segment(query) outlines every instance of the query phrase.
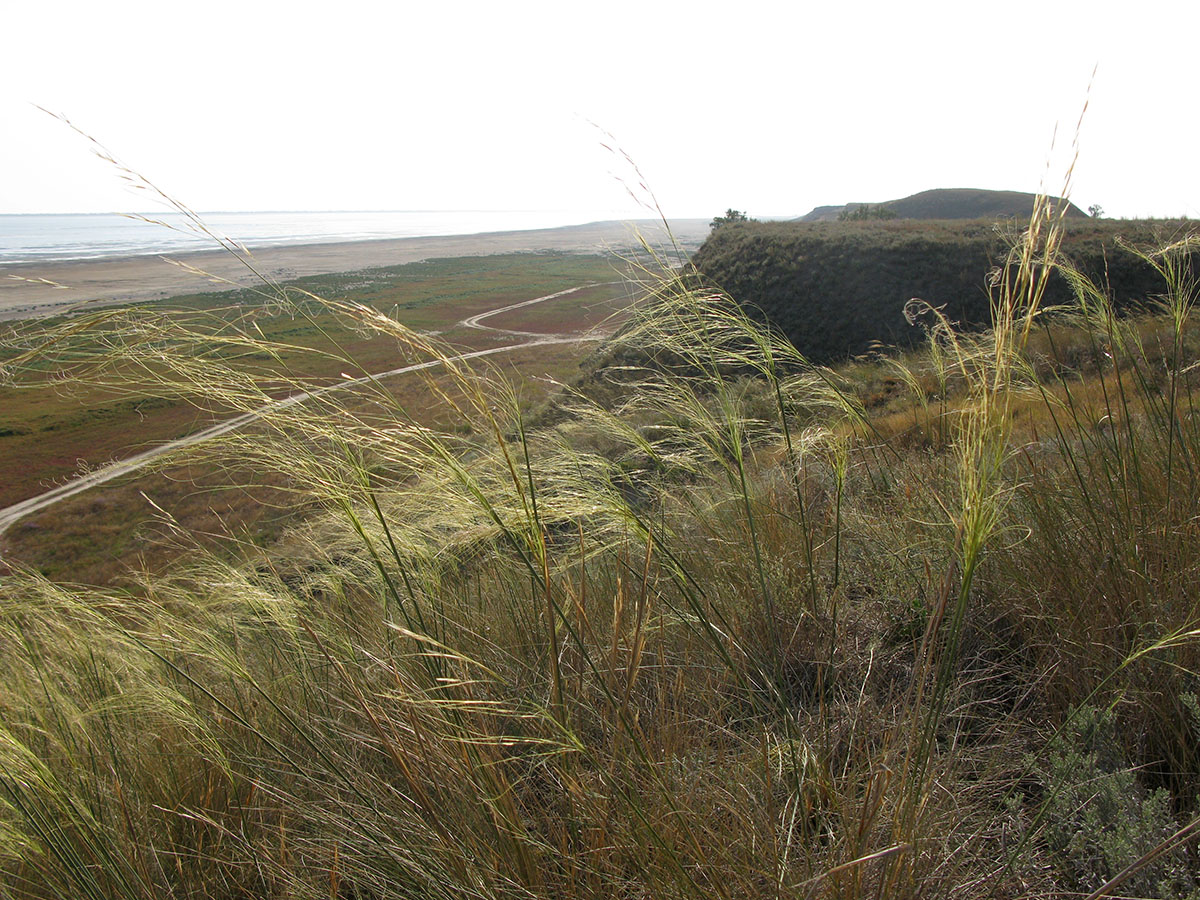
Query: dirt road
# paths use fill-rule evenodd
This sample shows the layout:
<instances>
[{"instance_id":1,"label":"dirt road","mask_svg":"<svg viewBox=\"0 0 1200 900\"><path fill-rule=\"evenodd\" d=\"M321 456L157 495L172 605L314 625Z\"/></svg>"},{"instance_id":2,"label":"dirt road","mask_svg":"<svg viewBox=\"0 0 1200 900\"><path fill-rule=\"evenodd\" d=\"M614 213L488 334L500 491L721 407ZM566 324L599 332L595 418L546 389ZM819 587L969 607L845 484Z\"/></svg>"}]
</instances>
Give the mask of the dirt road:
<instances>
[{"instance_id":1,"label":"dirt road","mask_svg":"<svg viewBox=\"0 0 1200 900\"><path fill-rule=\"evenodd\" d=\"M218 423L193 434L147 449L123 459L114 461L40 494L0 510L0 535L22 518L96 486L136 471L162 455L186 448L245 426L271 413L335 391L343 391L386 378L440 366L445 361L436 359L333 384L313 391L300 392L265 405L261 408ZM570 343L600 339L598 334L549 335L507 330L478 324L484 319L507 311L553 300L596 285L587 284L485 312L463 320L459 324L524 338L519 342L503 346L468 352L449 358L453 362L470 360L538 345Z\"/></svg>"}]
</instances>

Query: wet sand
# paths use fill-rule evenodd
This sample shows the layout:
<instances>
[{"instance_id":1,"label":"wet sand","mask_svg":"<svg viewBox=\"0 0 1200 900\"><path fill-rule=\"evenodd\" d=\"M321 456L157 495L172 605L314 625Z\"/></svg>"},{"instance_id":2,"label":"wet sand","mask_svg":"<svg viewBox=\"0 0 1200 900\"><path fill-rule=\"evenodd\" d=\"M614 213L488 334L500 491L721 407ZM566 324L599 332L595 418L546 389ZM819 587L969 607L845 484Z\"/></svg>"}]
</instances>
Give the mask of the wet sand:
<instances>
[{"instance_id":1,"label":"wet sand","mask_svg":"<svg viewBox=\"0 0 1200 900\"><path fill-rule=\"evenodd\" d=\"M64 313L81 304L92 306L142 302L184 294L260 284L258 276L232 254L218 250L179 254L172 258L190 268L184 268L156 255L105 259L0 265L0 321ZM664 233L660 222L647 220L633 223L611 222L538 230L271 247L252 251L252 263L262 275L280 282L304 276L397 265L426 259L543 251L587 253L622 252L636 245L635 225L654 247L663 243ZM683 249L693 251L709 232L708 220L672 220L672 232Z\"/></svg>"}]
</instances>

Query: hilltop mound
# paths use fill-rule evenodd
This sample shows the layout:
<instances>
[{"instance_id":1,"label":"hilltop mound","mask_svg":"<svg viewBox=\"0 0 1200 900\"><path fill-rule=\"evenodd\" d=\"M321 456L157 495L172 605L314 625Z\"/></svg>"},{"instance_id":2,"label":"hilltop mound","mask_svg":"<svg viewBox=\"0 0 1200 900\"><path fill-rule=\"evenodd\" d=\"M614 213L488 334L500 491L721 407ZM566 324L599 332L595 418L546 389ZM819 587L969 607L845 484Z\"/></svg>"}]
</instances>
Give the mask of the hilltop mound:
<instances>
[{"instance_id":1,"label":"hilltop mound","mask_svg":"<svg viewBox=\"0 0 1200 900\"><path fill-rule=\"evenodd\" d=\"M963 329L985 328L991 320L987 275L1003 258L1008 243L993 224L981 221L921 221L897 219L887 221L801 223L797 222L748 223L717 228L691 260L697 271L759 317L781 331L812 360L826 362L864 353L879 343L905 346L921 341L925 332L907 321L903 308L913 296L940 308ZM1185 223L1159 222L1102 222L1086 217L1070 220L1063 243L1064 253L1110 292L1119 307L1144 302L1161 290L1161 279L1152 267L1132 254L1117 250L1118 236L1138 245L1161 243L1163 234L1178 234ZM1055 277L1046 294L1047 304L1068 303L1073 295L1064 279Z\"/></svg>"},{"instance_id":2,"label":"hilltop mound","mask_svg":"<svg viewBox=\"0 0 1200 900\"><path fill-rule=\"evenodd\" d=\"M842 213L866 206L885 208L901 219L942 219L946 220L1019 218L1028 219L1031 214L1036 196L1032 193L975 189L936 189L922 192L904 198L871 204L858 202L837 206L820 206L795 221L806 222L836 221ZM1087 214L1072 203L1055 198L1055 204L1067 202L1066 216L1070 218L1087 218Z\"/></svg>"}]
</instances>

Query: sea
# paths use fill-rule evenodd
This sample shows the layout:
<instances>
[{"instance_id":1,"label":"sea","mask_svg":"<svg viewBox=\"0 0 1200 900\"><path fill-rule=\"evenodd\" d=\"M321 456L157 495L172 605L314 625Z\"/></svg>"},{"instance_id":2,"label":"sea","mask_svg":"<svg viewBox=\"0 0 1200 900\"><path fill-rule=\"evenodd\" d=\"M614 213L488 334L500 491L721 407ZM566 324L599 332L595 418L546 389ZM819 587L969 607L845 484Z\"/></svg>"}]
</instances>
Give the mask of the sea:
<instances>
[{"instance_id":1,"label":"sea","mask_svg":"<svg viewBox=\"0 0 1200 900\"><path fill-rule=\"evenodd\" d=\"M521 210L458 210L450 211L334 211L198 212L199 224L180 212L133 214L0 214L0 265L6 264L182 253L219 249L218 239L229 239L251 249L275 246L527 230L567 226L623 218L622 213L609 210L573 211Z\"/></svg>"}]
</instances>

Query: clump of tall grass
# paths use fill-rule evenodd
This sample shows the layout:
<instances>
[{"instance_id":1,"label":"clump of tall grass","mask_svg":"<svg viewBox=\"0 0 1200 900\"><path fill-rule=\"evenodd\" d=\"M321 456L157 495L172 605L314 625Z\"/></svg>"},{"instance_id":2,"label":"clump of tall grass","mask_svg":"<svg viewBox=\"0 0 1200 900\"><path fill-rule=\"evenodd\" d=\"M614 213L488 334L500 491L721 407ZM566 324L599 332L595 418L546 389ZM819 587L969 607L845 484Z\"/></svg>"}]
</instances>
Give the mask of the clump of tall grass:
<instances>
[{"instance_id":1,"label":"clump of tall grass","mask_svg":"<svg viewBox=\"0 0 1200 900\"><path fill-rule=\"evenodd\" d=\"M1030 536L1007 553L1001 575L1017 583L1022 617L1036 626L1037 642L1052 642L1059 665L1046 691L1060 705L1088 702L1097 684L1104 682L1123 700L1117 707L1128 758L1151 786L1168 786L1183 812L1194 812L1200 764L1183 699L1194 689L1198 660L1195 640L1181 638L1197 626L1199 574L1195 524L1200 499L1195 412L1195 275L1185 263L1195 239L1190 236L1139 255L1163 275L1164 293L1147 301L1147 313L1137 317L1117 317L1105 293L1064 265L1080 300L1068 317L1086 360L1086 376L1059 367L1051 378L1034 382L1039 402L1025 429L1028 442L1014 462L1020 472L1015 504ZM1060 338L1047 328L1044 340L1053 353ZM1142 661L1138 666L1125 665L1134 656Z\"/></svg>"},{"instance_id":2,"label":"clump of tall grass","mask_svg":"<svg viewBox=\"0 0 1200 900\"><path fill-rule=\"evenodd\" d=\"M371 307L272 290L272 313L310 317L315 309L393 341L405 357L439 364L427 387L446 409L435 429L402 407L383 379L319 393L277 363L286 348L263 338L251 309L231 315L113 311L10 337L7 372L68 362L75 376L261 416L193 451L277 471L318 511L272 547L241 550L237 564L210 554L123 592L87 593L18 573L1 584L0 883L17 896L500 897L876 897L1038 895L1096 889L1162 857L1174 868L1156 884L1192 885L1194 861L1184 846L1199 771L1184 697L1195 679L1195 450L1188 323L1194 289L1170 249L1154 256L1168 287L1163 347L1148 351L1137 321L1118 319L1082 276L1073 320L1044 328L1043 289L1051 271L1071 272L1058 253L1059 220L1042 204L993 284L993 331L964 337L933 309L929 352L887 370L912 392L900 419L937 435L919 442L882 426L854 375L813 366L775 333L756 326L723 294L664 269L610 347L604 395L578 384L535 427L506 381ZM1090 796L1073 778L1076 726L1100 703L1130 727L1107 744L1105 796L1136 790L1153 821L1086 845L1109 848L1083 867L1071 856L1072 824ZM1084 376L1036 360L1030 341L1052 354L1063 328L1106 361ZM322 350L354 372L352 358L333 345Z\"/></svg>"}]
</instances>

